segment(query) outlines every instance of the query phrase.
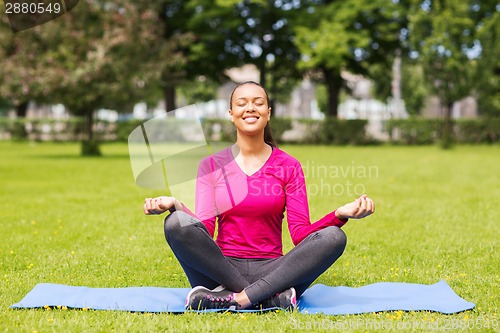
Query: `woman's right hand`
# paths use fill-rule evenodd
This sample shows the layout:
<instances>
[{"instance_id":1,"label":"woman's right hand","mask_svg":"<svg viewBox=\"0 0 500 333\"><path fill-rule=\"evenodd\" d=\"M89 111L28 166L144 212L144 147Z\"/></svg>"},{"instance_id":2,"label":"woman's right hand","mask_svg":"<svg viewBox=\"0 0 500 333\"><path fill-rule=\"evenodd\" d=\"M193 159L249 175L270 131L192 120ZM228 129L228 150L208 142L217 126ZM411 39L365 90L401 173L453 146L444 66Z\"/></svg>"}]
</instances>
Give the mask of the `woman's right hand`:
<instances>
[{"instance_id":1,"label":"woman's right hand","mask_svg":"<svg viewBox=\"0 0 500 333\"><path fill-rule=\"evenodd\" d=\"M146 198L144 202L144 213L147 215L158 215L163 213L174 208L177 210L182 210L182 204L174 197L161 196L154 198Z\"/></svg>"}]
</instances>

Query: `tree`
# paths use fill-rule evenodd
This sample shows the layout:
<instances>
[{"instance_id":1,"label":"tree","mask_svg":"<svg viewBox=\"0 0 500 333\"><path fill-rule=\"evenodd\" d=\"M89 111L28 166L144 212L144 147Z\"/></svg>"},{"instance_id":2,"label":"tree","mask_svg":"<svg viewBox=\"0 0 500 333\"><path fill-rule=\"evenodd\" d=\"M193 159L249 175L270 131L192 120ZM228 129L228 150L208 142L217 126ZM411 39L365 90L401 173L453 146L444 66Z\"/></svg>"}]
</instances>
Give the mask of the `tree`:
<instances>
[{"instance_id":1,"label":"tree","mask_svg":"<svg viewBox=\"0 0 500 333\"><path fill-rule=\"evenodd\" d=\"M452 108L454 103L472 92L475 85L474 76L477 66L478 51L475 46L477 35L477 25L480 20L474 17L477 8L481 8L482 4L478 1L473 0L463 1L441 0L415 1L413 10L410 19L410 39L422 65L427 82L432 92L439 97L444 110L444 125L442 135L442 148L450 148L452 141Z\"/></svg>"},{"instance_id":2,"label":"tree","mask_svg":"<svg viewBox=\"0 0 500 333\"><path fill-rule=\"evenodd\" d=\"M424 107L426 98L429 94L421 65L419 64L418 59L412 59L408 57L402 58L401 67L401 96L408 114L412 116L419 116ZM369 70L370 72L369 77L376 78L374 81L374 94L376 98L384 102L393 97L392 94L392 76L389 76L386 67L375 64L371 66Z\"/></svg>"},{"instance_id":3,"label":"tree","mask_svg":"<svg viewBox=\"0 0 500 333\"><path fill-rule=\"evenodd\" d=\"M162 16L165 23L165 38L170 39L178 39L182 36L191 42L177 45L176 51L183 55L185 61L166 70L165 81L172 96L175 85L186 86L185 82L199 82L200 78L209 82L222 82L228 79L225 73L227 69L245 64L254 64L260 70L260 82L267 87L272 97L281 97L290 92L301 76L296 64L301 56L293 42L293 31L290 23L298 11L297 2L266 0L255 1L217 0L197 0L188 1L172 0L165 1Z\"/></svg>"},{"instance_id":4,"label":"tree","mask_svg":"<svg viewBox=\"0 0 500 333\"><path fill-rule=\"evenodd\" d=\"M240 56L245 63L254 64L260 71L260 83L268 89L273 100L277 98L284 100L284 95L288 96L303 74L298 70L297 65L301 56L299 50L294 42L295 36L293 25L301 14L300 2L294 1L281 1L267 0L253 1L247 0L243 1L225 0L225 5L233 7L233 14L237 19L235 26L237 33L229 36L232 44L236 46L235 50L240 50Z\"/></svg>"},{"instance_id":5,"label":"tree","mask_svg":"<svg viewBox=\"0 0 500 333\"><path fill-rule=\"evenodd\" d=\"M0 58L2 65L0 68L0 98L4 99L4 104L7 104L16 110L16 117L23 119L26 115L29 101L36 101L42 103L48 101L49 93L47 86L46 77L40 75L44 69L39 60L41 54L45 48L44 44L39 35L38 30L34 29L17 33L12 33L7 16L0 17ZM24 125L19 128L19 137L25 137L26 133Z\"/></svg>"},{"instance_id":6,"label":"tree","mask_svg":"<svg viewBox=\"0 0 500 333\"><path fill-rule=\"evenodd\" d=\"M165 45L157 42L156 28L159 24L157 12L143 3L117 0L107 1L80 2L71 12L51 22L17 34L13 37L16 48L8 57L8 71L4 71L2 75L18 75L18 84L35 93L29 97L43 98L53 103L59 102L64 104L73 114L86 117L86 135L82 143L82 154L99 154L98 144L93 132L94 112L100 108L107 108L121 110L128 108L136 101L145 99L157 88L160 77L157 72L157 63L168 51ZM13 86L11 76L5 76L4 85ZM11 91L24 91L14 87ZM27 71L29 75L20 75Z\"/></svg>"},{"instance_id":7,"label":"tree","mask_svg":"<svg viewBox=\"0 0 500 333\"><path fill-rule=\"evenodd\" d=\"M296 30L297 34L296 43L302 54L301 69L319 73L319 79L327 85L328 95L328 115L336 118L340 92L344 85L341 74L343 70L369 77L370 73L369 69L372 64L379 64L385 67L389 74L396 47L400 47L400 32L404 24L403 10L397 4L390 0L363 0L341 1L331 0L327 1L309 1L304 6L300 22Z\"/></svg>"},{"instance_id":8,"label":"tree","mask_svg":"<svg viewBox=\"0 0 500 333\"><path fill-rule=\"evenodd\" d=\"M500 82L500 23L500 12L497 6L496 12L491 10L483 14L478 24L477 35L477 39L481 48L481 54L478 59L478 69L473 81L478 82L475 92L478 99L478 108L481 115L492 117L500 117L500 90L499 86ZM493 8L482 5L478 10L482 8Z\"/></svg>"}]
</instances>

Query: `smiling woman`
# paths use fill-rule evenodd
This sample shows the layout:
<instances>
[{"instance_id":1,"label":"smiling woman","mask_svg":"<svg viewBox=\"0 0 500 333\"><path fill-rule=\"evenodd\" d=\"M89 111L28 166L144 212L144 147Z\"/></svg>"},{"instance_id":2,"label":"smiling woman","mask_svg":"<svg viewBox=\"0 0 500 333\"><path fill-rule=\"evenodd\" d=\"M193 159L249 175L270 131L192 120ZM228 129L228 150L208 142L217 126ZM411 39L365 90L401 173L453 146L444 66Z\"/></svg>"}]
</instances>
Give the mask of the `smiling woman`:
<instances>
[{"instance_id":1,"label":"smiling woman","mask_svg":"<svg viewBox=\"0 0 500 333\"><path fill-rule=\"evenodd\" d=\"M240 83L233 91L230 97L229 104L230 106L229 113L231 121L236 125L238 132L243 131L234 120L235 120L235 114L245 114L241 117L248 123L265 124L264 131L264 142L272 147L277 147L277 144L272 135L270 127L268 123L270 119L271 113L269 95L263 86L253 81L245 81L247 82ZM246 108L249 112L246 114ZM259 123L258 120L262 120Z\"/></svg>"},{"instance_id":2,"label":"smiling woman","mask_svg":"<svg viewBox=\"0 0 500 333\"><path fill-rule=\"evenodd\" d=\"M186 298L186 309L264 309L275 308L294 309L299 296L326 270L343 254L347 238L340 228L351 218L362 218L374 213L374 202L365 195L327 214L317 222L311 224L304 173L301 164L293 157L278 148L270 133L268 124L271 113L268 94L260 84L250 81L238 85L232 92L230 99L229 115L237 130L237 139L234 145L203 159L199 165L196 183L196 209L194 214L176 198L168 197L146 198L144 205L144 214L159 214L170 211L165 221L165 238L184 270L193 288ZM295 248L283 256L282 243L282 223L286 209L288 228ZM217 240L213 239L217 225Z\"/></svg>"}]
</instances>

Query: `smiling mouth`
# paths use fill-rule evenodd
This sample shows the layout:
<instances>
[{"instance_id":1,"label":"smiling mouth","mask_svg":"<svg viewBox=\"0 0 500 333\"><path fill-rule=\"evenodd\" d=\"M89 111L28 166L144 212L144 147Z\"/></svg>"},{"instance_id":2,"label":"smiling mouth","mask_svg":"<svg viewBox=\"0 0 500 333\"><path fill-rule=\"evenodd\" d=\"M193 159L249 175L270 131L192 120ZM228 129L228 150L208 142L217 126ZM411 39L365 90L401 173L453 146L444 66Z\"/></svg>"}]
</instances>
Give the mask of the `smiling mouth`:
<instances>
[{"instance_id":1,"label":"smiling mouth","mask_svg":"<svg viewBox=\"0 0 500 333\"><path fill-rule=\"evenodd\" d=\"M243 120L248 123L252 123L256 122L259 118L260 117L254 116L247 116L249 117L244 117Z\"/></svg>"}]
</instances>

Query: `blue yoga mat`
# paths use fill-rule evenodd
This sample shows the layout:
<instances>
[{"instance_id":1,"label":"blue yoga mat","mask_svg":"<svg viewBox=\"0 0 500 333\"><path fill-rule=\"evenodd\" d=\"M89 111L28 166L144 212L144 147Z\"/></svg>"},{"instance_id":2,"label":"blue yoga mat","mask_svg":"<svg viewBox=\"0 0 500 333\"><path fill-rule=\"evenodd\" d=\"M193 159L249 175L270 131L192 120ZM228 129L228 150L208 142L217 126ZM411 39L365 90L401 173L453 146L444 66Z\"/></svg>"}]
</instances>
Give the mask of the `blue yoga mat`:
<instances>
[{"instance_id":1,"label":"blue yoga mat","mask_svg":"<svg viewBox=\"0 0 500 333\"><path fill-rule=\"evenodd\" d=\"M298 301L298 308L301 313L319 313L335 315L346 314L356 314L395 310L413 311L424 310L439 312L447 314L455 313L474 308L475 304L460 298L448 285L446 281L442 280L436 284L428 285L405 283L383 282L355 288L342 286L334 287L318 284L314 285L307 290ZM138 287L116 288L94 288L43 283L37 285L18 303L14 304L10 308L38 308L46 306L66 306L70 308L86 308L98 310L117 310L137 312L168 312L177 313L184 312L184 304L185 298L190 288Z\"/></svg>"}]
</instances>

